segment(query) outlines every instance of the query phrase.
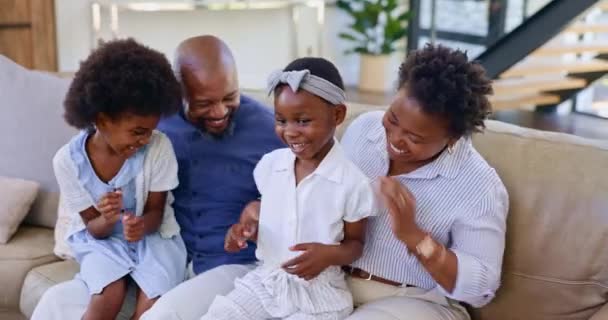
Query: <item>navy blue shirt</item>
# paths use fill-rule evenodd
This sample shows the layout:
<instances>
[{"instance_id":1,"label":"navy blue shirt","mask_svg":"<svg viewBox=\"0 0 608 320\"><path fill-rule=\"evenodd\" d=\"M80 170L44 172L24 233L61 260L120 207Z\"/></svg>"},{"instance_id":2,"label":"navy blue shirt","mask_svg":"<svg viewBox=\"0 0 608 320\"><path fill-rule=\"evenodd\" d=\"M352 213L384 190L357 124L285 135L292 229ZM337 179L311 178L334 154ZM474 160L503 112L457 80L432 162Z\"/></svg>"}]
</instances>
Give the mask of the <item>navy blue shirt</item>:
<instances>
[{"instance_id":1,"label":"navy blue shirt","mask_svg":"<svg viewBox=\"0 0 608 320\"><path fill-rule=\"evenodd\" d=\"M162 120L158 128L169 137L173 145L178 161L179 187L173 191L175 198L174 206L176 218L181 228L181 233L188 251L188 257L193 263L194 272L198 274L220 265L251 263L255 261L255 246L250 244L248 248L238 253L227 253L224 249L224 238L229 227L238 221L241 212L246 204L260 197L253 178L253 170L263 155L278 148L285 147L274 132L274 117L271 110L251 98L241 95L241 104L233 116L231 132L219 138L205 134L186 120L183 113Z\"/></svg>"}]
</instances>

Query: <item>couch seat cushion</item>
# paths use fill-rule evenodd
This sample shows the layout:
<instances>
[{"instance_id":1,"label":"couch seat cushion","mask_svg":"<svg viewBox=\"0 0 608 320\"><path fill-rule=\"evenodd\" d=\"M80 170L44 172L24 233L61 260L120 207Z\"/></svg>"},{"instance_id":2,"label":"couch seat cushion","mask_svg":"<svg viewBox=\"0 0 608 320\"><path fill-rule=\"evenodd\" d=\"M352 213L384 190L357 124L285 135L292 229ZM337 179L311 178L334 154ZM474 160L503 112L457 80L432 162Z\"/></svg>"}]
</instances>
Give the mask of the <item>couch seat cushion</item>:
<instances>
[{"instance_id":1,"label":"couch seat cushion","mask_svg":"<svg viewBox=\"0 0 608 320\"><path fill-rule=\"evenodd\" d=\"M10 310L0 309L0 319L5 320L26 320L26 317L16 310Z\"/></svg>"},{"instance_id":2,"label":"couch seat cushion","mask_svg":"<svg viewBox=\"0 0 608 320\"><path fill-rule=\"evenodd\" d=\"M59 260L53 253L53 230L39 227L21 226L10 241L6 244L0 246L0 288L0 308L18 309L21 290L24 280L28 272L35 267Z\"/></svg>"},{"instance_id":3,"label":"couch seat cushion","mask_svg":"<svg viewBox=\"0 0 608 320\"><path fill-rule=\"evenodd\" d=\"M20 309L23 314L29 318L45 292L54 285L66 281L72 280L78 271L79 267L78 263L73 260L66 260L43 265L32 269L27 275L21 292ZM116 320L126 320L130 319L133 313L135 304L135 286L130 282L127 296L123 305L122 309Z\"/></svg>"},{"instance_id":4,"label":"couch seat cushion","mask_svg":"<svg viewBox=\"0 0 608 320\"><path fill-rule=\"evenodd\" d=\"M73 279L79 268L78 263L72 260L66 260L43 265L35 268L30 271L25 279L21 293L20 308L22 313L30 318L38 302L46 290L55 284Z\"/></svg>"}]
</instances>

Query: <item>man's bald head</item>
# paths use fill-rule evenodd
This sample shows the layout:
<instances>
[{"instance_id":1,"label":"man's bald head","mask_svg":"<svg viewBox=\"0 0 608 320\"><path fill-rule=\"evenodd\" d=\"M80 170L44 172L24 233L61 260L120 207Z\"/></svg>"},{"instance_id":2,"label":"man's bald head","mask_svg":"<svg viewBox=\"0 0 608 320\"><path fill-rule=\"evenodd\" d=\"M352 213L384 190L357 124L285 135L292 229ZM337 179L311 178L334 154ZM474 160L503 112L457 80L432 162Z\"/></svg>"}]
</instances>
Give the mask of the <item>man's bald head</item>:
<instances>
[{"instance_id":1,"label":"man's bald head","mask_svg":"<svg viewBox=\"0 0 608 320\"><path fill-rule=\"evenodd\" d=\"M180 43L176 50L174 62L174 66L176 73L181 74L184 69L194 72L203 72L209 74L214 74L218 72L231 74L230 73L236 72L236 65L232 53L226 43L214 36L207 35L189 38Z\"/></svg>"},{"instance_id":2,"label":"man's bald head","mask_svg":"<svg viewBox=\"0 0 608 320\"><path fill-rule=\"evenodd\" d=\"M230 125L231 116L240 104L240 97L236 65L231 51L223 41L214 36L206 35L187 39L181 43L176 50L174 65L176 75L182 84L184 91L185 109L188 120L202 129L215 135L221 135ZM227 120L222 123L222 119Z\"/></svg>"}]
</instances>

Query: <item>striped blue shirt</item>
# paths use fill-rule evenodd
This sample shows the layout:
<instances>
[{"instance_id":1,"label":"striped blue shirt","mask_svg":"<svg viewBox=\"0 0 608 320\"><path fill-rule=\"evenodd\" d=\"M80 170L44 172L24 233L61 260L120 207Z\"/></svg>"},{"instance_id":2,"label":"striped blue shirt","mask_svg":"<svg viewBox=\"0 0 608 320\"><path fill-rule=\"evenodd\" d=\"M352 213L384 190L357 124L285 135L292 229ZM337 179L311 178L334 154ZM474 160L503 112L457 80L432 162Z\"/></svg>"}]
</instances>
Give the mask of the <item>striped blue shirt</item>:
<instances>
[{"instance_id":1,"label":"striped blue shirt","mask_svg":"<svg viewBox=\"0 0 608 320\"><path fill-rule=\"evenodd\" d=\"M430 290L437 287L448 297L478 307L490 302L500 284L501 267L505 243L506 220L508 208L508 197L505 187L496 173L473 147L469 138L462 138L455 144L453 153L444 152L434 161L412 172L394 177L416 197L416 221L419 227L427 232L436 240L452 250L458 258L458 270L456 284L452 293L442 290L415 256L409 253L407 247L393 235L388 214L385 212L369 219L367 234L363 256L352 265L380 277ZM355 119L346 131L342 139L344 150L354 163L371 179L386 175L389 168L386 133L382 123L383 111L377 111L364 114Z\"/></svg>"}]
</instances>

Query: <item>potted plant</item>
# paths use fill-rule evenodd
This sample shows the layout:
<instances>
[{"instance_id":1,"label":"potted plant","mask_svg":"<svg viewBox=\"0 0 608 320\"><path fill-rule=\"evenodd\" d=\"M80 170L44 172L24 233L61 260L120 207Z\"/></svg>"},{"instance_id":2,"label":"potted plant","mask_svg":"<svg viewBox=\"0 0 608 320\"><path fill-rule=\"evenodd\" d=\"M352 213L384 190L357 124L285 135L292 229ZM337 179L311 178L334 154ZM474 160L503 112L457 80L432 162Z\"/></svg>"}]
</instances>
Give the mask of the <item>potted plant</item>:
<instances>
[{"instance_id":1,"label":"potted plant","mask_svg":"<svg viewBox=\"0 0 608 320\"><path fill-rule=\"evenodd\" d=\"M358 53L361 57L359 79L359 89L366 91L385 92L392 89L397 73L396 66L404 55L407 31L407 22L410 17L410 12L405 7L402 0L338 0L335 4L353 18L353 23L349 25L348 30L339 34L340 38L353 42L355 47L345 52L349 54Z\"/></svg>"}]
</instances>

